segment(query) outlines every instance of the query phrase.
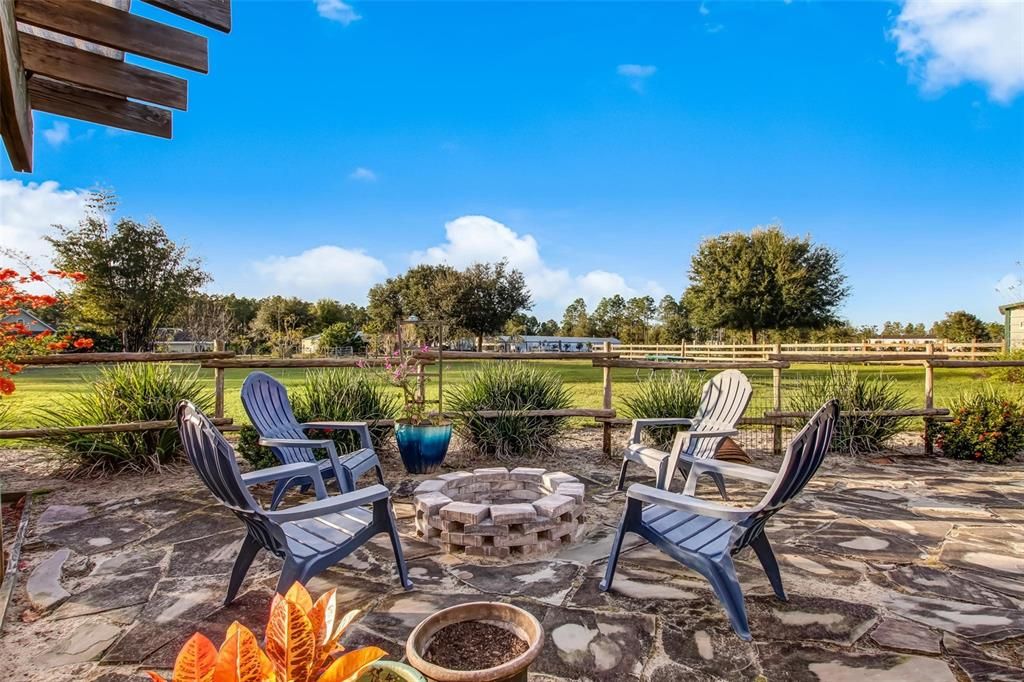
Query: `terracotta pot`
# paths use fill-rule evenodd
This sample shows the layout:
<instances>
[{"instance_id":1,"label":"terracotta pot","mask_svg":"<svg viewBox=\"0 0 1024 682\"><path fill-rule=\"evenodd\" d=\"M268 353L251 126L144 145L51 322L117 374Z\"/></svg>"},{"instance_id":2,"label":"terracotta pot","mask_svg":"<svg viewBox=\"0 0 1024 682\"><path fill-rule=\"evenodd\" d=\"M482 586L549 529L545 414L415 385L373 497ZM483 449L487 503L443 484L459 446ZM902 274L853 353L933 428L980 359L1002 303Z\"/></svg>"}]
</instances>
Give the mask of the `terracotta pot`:
<instances>
[{"instance_id":1,"label":"terracotta pot","mask_svg":"<svg viewBox=\"0 0 1024 682\"><path fill-rule=\"evenodd\" d=\"M433 682L527 682L528 667L540 653L544 639L544 631L539 621L527 611L509 604L493 602L472 602L444 609L428 617L418 624L407 639L406 653L409 663ZM509 630L526 641L528 645L527 651L502 665L481 670L453 670L434 665L422 657L436 632L449 625L466 621L479 621Z\"/></svg>"}]
</instances>

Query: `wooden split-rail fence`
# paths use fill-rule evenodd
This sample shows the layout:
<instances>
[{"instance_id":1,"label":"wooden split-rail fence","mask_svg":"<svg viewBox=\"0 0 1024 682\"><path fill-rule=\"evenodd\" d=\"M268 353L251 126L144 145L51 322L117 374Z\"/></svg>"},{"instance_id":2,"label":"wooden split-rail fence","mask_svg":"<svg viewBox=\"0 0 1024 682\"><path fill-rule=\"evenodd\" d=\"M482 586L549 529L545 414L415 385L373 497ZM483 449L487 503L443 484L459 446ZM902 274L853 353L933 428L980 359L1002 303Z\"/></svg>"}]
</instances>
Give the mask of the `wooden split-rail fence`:
<instances>
[{"instance_id":1,"label":"wooden split-rail fence","mask_svg":"<svg viewBox=\"0 0 1024 682\"><path fill-rule=\"evenodd\" d=\"M868 413L848 411L849 416L906 417L922 418L926 423L948 416L949 411L934 405L934 369L941 367L978 368L1024 366L1024 360L964 359L949 352L939 352L933 344L926 344L922 352L788 352L784 344L774 344L758 358L654 359L626 357L620 347L605 342L601 350L594 352L481 352L450 351L442 354L445 361L588 361L602 372L602 408L583 407L555 410L529 410L515 413L522 416L592 418L603 427L603 452L612 454L611 429L629 424L629 420L618 416L613 404L613 368L659 371L740 369L745 370L772 370L771 407L762 414L744 417L739 424L770 426L773 432L773 450L781 453L783 429L809 417L809 413L782 410L782 373L796 363L835 364L876 364L918 365L923 368L923 408L883 411ZM215 404L213 417L215 425L225 430L238 430L232 419L225 415L225 369L338 368L383 365L385 358L332 357L328 358L288 358L238 357L217 341L213 352L181 353L78 353L24 357L17 360L19 364L35 366L59 366L106 363L197 362L201 368L213 371ZM59 427L0 429L0 439L46 438L65 433L139 432L173 427L173 420ZM425 381L424 366L438 362L437 351L421 351L413 354L419 366L419 395L422 400ZM496 418L509 413L485 409L474 413L482 418ZM926 448L931 451L929 431L926 427ZM383 425L394 425L389 421L379 421Z\"/></svg>"}]
</instances>

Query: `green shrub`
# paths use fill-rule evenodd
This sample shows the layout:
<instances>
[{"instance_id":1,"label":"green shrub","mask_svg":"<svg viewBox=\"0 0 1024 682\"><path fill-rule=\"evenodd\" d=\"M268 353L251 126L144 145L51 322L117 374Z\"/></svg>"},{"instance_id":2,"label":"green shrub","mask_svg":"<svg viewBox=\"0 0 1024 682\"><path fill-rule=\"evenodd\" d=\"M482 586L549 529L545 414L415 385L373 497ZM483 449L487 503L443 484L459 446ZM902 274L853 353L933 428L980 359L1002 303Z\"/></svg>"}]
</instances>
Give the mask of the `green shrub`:
<instances>
[{"instance_id":1,"label":"green shrub","mask_svg":"<svg viewBox=\"0 0 1024 682\"><path fill-rule=\"evenodd\" d=\"M621 398L622 414L629 419L680 417L693 417L699 405L703 383L691 373L673 372L667 374L657 375L639 383L633 396ZM673 427L645 429L644 433L644 441L655 447L664 448L670 446L678 429Z\"/></svg>"},{"instance_id":2,"label":"green shrub","mask_svg":"<svg viewBox=\"0 0 1024 682\"><path fill-rule=\"evenodd\" d=\"M839 401L841 411L858 411L881 412L911 408L911 401L899 387L894 378L878 374L863 374L854 369L831 367L829 373L801 379L791 403L796 411L816 412L825 402L834 398ZM865 416L841 416L835 430L832 445L833 451L855 454L873 452L883 449L891 438L909 427L908 418L885 416L869 415Z\"/></svg>"},{"instance_id":3,"label":"green shrub","mask_svg":"<svg viewBox=\"0 0 1024 682\"><path fill-rule=\"evenodd\" d=\"M951 405L951 421L938 423L935 428L937 446L949 457L1000 464L1024 451L1024 396L1007 394L989 388L974 394L962 394Z\"/></svg>"},{"instance_id":4,"label":"green shrub","mask_svg":"<svg viewBox=\"0 0 1024 682\"><path fill-rule=\"evenodd\" d=\"M991 376L997 379L1008 383L1019 384L1024 384L1024 367L1000 367L991 369ZM1024 360L1024 349L1016 349L1000 354L997 359L1020 361Z\"/></svg>"},{"instance_id":5,"label":"green shrub","mask_svg":"<svg viewBox=\"0 0 1024 682\"><path fill-rule=\"evenodd\" d=\"M40 419L44 426L61 428L90 425L156 421L173 419L176 405L182 399L190 400L202 410L209 410L213 403L212 395L203 386L198 370L189 370L164 364L144 364L126 363L103 368L86 393L58 397L56 406L40 411ZM181 449L177 429L173 427L165 429L137 432L85 434L66 433L47 439L64 463L75 473L158 470L161 465L179 456Z\"/></svg>"},{"instance_id":6,"label":"green shrub","mask_svg":"<svg viewBox=\"0 0 1024 682\"><path fill-rule=\"evenodd\" d=\"M399 398L379 379L360 370L325 369L308 371L301 386L289 394L294 414L300 423L319 421L369 421L371 438L377 450L384 448L392 427L374 425L375 420L394 419L399 410ZM262 468L280 464L269 449L258 445L259 435L252 426L244 425L240 431L237 450L253 467ZM305 432L313 439L333 438L340 455L359 448L358 436L350 431L323 432L312 430ZM315 452L319 458L327 455L321 450Z\"/></svg>"},{"instance_id":7,"label":"green shrub","mask_svg":"<svg viewBox=\"0 0 1024 682\"><path fill-rule=\"evenodd\" d=\"M568 428L569 420L564 417L527 417L520 413L529 410L547 410L566 409L572 406L572 395L557 374L532 368L517 362L505 362L487 365L471 374L464 384L451 387L446 393L446 403L451 410L460 414L455 420L456 429L460 436L481 454L490 455L503 459L518 455L530 456L549 453L554 450L556 437ZM491 418L483 418L472 413L477 410L497 410L507 414Z\"/></svg>"}]
</instances>

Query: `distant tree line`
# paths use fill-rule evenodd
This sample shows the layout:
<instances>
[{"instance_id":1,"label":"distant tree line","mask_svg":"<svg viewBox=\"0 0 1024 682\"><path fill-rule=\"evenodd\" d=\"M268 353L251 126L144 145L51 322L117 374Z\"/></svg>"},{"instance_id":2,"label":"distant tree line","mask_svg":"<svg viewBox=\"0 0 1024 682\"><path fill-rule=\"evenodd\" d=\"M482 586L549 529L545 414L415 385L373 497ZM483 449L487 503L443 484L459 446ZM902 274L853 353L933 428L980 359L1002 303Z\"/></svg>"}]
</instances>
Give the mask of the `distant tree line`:
<instances>
[{"instance_id":1,"label":"distant tree line","mask_svg":"<svg viewBox=\"0 0 1024 682\"><path fill-rule=\"evenodd\" d=\"M49 323L88 334L100 350L148 350L161 340L225 341L238 353L289 356L299 351L304 337L320 333L320 351L364 344L360 330L383 340L414 315L423 322L408 332L428 343L436 343L442 320L447 340L470 336L480 350L485 337L499 334L615 337L624 343L671 344L686 342L845 342L873 336L936 337L958 342L1001 340L1002 324L985 322L965 311L952 311L926 331L924 324L887 321L880 327L854 327L838 318L836 312L849 293L837 253L806 238L786 236L778 225L704 239L690 261L689 286L681 296L607 296L590 311L582 297L567 305L560 322L527 314L534 304L523 274L504 261L474 264L460 271L447 265L418 265L371 288L366 307L326 298L313 302L282 296L257 298L199 293L211 279L185 246L175 244L155 220L145 225L127 217L114 218L115 197L98 191L90 199L86 215L77 226L58 226L50 240L55 267L88 275L41 315Z\"/></svg>"}]
</instances>

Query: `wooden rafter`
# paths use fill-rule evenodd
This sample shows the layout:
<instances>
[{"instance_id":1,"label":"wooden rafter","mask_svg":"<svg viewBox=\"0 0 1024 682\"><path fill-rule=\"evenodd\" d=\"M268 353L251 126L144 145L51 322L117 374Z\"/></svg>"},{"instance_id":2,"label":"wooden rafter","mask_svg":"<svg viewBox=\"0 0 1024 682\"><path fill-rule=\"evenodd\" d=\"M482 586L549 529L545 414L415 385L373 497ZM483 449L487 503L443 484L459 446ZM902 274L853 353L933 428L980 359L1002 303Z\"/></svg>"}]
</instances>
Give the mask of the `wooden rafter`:
<instances>
[{"instance_id":1,"label":"wooden rafter","mask_svg":"<svg viewBox=\"0 0 1024 682\"><path fill-rule=\"evenodd\" d=\"M32 109L166 138L172 135L172 112L166 108L187 109L187 80L128 62L124 56L133 54L204 73L208 70L208 46L206 37L130 13L130 0L0 0L0 93L2 100L0 131L12 165L17 171L32 171ZM230 0L141 0L149 4L201 24L226 32L231 29Z\"/></svg>"},{"instance_id":2,"label":"wooden rafter","mask_svg":"<svg viewBox=\"0 0 1024 682\"><path fill-rule=\"evenodd\" d=\"M142 0L149 4L215 29L227 32L231 31L231 23L230 0Z\"/></svg>"},{"instance_id":3,"label":"wooden rafter","mask_svg":"<svg viewBox=\"0 0 1024 682\"><path fill-rule=\"evenodd\" d=\"M205 73L208 69L207 42L206 38L99 3L86 0L71 1L53 0L15 0L15 14L18 21L127 52Z\"/></svg>"},{"instance_id":4,"label":"wooden rafter","mask_svg":"<svg viewBox=\"0 0 1024 682\"><path fill-rule=\"evenodd\" d=\"M54 114L79 118L106 125L164 138L170 138L172 130L172 116L170 110L151 106L42 77L34 77L29 81L28 89L34 109Z\"/></svg>"},{"instance_id":5,"label":"wooden rafter","mask_svg":"<svg viewBox=\"0 0 1024 682\"><path fill-rule=\"evenodd\" d=\"M108 93L183 110L187 108L187 80L155 71L25 33L19 33L19 39L24 68L35 75L40 75Z\"/></svg>"},{"instance_id":6,"label":"wooden rafter","mask_svg":"<svg viewBox=\"0 0 1024 682\"><path fill-rule=\"evenodd\" d=\"M30 171L32 164L33 136L33 124L29 98L27 93L26 78L22 64L13 4L13 0L0 0L0 130L12 165L16 171Z\"/></svg>"}]
</instances>

